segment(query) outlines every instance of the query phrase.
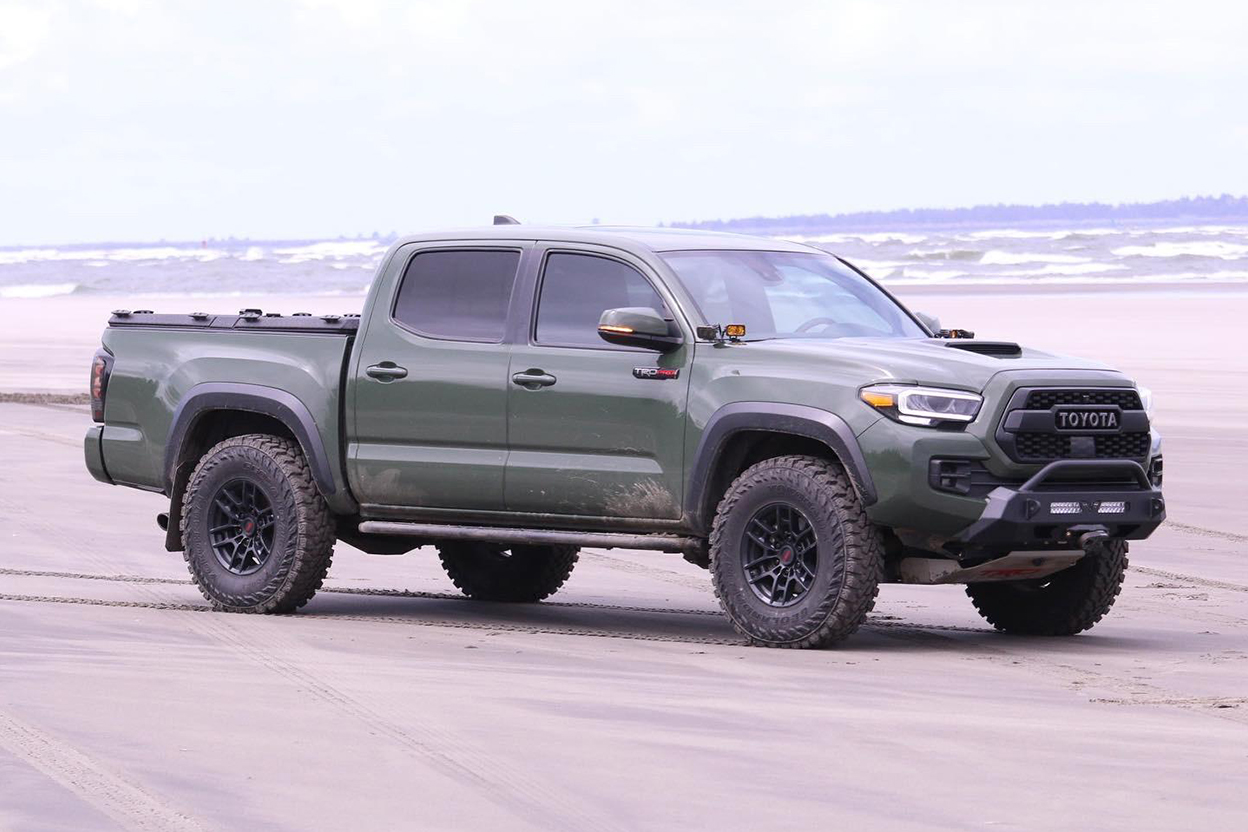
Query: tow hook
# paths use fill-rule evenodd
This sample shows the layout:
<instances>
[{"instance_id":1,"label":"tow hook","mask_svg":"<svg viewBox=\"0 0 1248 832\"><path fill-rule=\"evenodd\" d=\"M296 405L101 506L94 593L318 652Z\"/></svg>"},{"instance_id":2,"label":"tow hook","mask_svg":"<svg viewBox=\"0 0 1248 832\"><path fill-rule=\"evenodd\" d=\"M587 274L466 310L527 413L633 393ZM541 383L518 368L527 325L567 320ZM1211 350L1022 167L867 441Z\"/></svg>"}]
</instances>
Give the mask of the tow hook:
<instances>
[{"instance_id":1,"label":"tow hook","mask_svg":"<svg viewBox=\"0 0 1248 832\"><path fill-rule=\"evenodd\" d=\"M1084 531L1078 538L1079 546L1083 549L1085 553L1089 553L1102 544L1110 539L1109 531L1104 527L1093 527ZM1073 534L1077 529L1072 528L1069 532Z\"/></svg>"}]
</instances>

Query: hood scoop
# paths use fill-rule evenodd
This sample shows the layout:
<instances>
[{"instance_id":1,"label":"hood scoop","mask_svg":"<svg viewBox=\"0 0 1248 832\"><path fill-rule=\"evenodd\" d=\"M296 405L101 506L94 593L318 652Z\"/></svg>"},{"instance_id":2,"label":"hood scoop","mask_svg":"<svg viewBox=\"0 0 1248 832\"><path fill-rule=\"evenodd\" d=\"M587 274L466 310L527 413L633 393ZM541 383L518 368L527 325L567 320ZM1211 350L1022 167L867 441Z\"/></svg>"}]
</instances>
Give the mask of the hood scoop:
<instances>
[{"instance_id":1,"label":"hood scoop","mask_svg":"<svg viewBox=\"0 0 1248 832\"><path fill-rule=\"evenodd\" d=\"M978 341L970 339L955 339L946 342L945 346L949 348L958 349L983 355L1004 358L1016 358L1022 356L1022 350L1018 343L998 341Z\"/></svg>"}]
</instances>

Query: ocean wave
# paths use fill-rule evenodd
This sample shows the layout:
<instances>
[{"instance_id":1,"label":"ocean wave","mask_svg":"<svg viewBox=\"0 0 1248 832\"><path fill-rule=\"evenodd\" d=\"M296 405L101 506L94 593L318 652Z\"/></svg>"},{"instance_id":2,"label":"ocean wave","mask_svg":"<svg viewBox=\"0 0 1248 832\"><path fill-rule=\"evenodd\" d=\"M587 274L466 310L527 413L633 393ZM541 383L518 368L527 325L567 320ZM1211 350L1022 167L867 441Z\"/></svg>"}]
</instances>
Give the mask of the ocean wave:
<instances>
[{"instance_id":1,"label":"ocean wave","mask_svg":"<svg viewBox=\"0 0 1248 832\"><path fill-rule=\"evenodd\" d=\"M127 293L127 297L142 298L168 298L172 297L194 299L221 299L272 296L345 297L364 297L371 287L370 283L359 289L322 289L314 288L299 292L276 287L250 290L204 291L180 292L162 291Z\"/></svg>"},{"instance_id":2,"label":"ocean wave","mask_svg":"<svg viewBox=\"0 0 1248 832\"><path fill-rule=\"evenodd\" d=\"M1043 230L999 229L984 230L958 235L955 239L964 240L1007 239L1057 239L1065 231Z\"/></svg>"},{"instance_id":3,"label":"ocean wave","mask_svg":"<svg viewBox=\"0 0 1248 832\"><path fill-rule=\"evenodd\" d=\"M841 232L816 235L785 235L774 238L803 243L854 243L859 242L871 244L888 243L898 243L912 245L920 243L928 239L928 235L902 232L870 232L860 233Z\"/></svg>"},{"instance_id":4,"label":"ocean wave","mask_svg":"<svg viewBox=\"0 0 1248 832\"><path fill-rule=\"evenodd\" d=\"M1014 269L998 270L993 274L1008 276L1039 275L1084 275L1101 274L1107 272L1124 270L1129 267L1117 264L1093 263L1082 263L1080 264L1048 264L1038 269Z\"/></svg>"},{"instance_id":5,"label":"ocean wave","mask_svg":"<svg viewBox=\"0 0 1248 832\"><path fill-rule=\"evenodd\" d=\"M1098 237L1123 233L1123 229L1107 228L1095 228L1032 230L1002 228L981 230L959 235L955 239L964 240L1021 239L1047 239L1056 241L1083 238L1092 239Z\"/></svg>"},{"instance_id":6,"label":"ocean wave","mask_svg":"<svg viewBox=\"0 0 1248 832\"><path fill-rule=\"evenodd\" d=\"M374 240L354 240L352 241L326 241L301 246L287 247L274 249L274 253L283 256L278 262L284 264L290 264L329 259L357 258L361 257L378 258L388 249L388 245Z\"/></svg>"},{"instance_id":7,"label":"ocean wave","mask_svg":"<svg viewBox=\"0 0 1248 832\"><path fill-rule=\"evenodd\" d=\"M949 260L960 261L979 261L984 254L983 250L975 249L941 249L925 251L917 249L913 249L907 253L906 257L915 260L934 260L945 261Z\"/></svg>"},{"instance_id":8,"label":"ocean wave","mask_svg":"<svg viewBox=\"0 0 1248 832\"><path fill-rule=\"evenodd\" d=\"M1117 256L1172 257L1199 257L1223 259L1239 259L1248 256L1248 245L1215 240L1197 240L1180 242L1162 241L1149 245L1125 246L1113 249L1111 253Z\"/></svg>"},{"instance_id":9,"label":"ocean wave","mask_svg":"<svg viewBox=\"0 0 1248 832\"><path fill-rule=\"evenodd\" d=\"M227 252L220 249L164 247L141 247L135 248L64 250L49 248L0 251L0 265L15 265L44 262L104 261L128 262L173 260L178 259L206 262L229 256Z\"/></svg>"},{"instance_id":10,"label":"ocean wave","mask_svg":"<svg viewBox=\"0 0 1248 832\"><path fill-rule=\"evenodd\" d=\"M937 269L918 269L911 267L907 267L902 270L902 279L929 282L945 281L960 277L966 276L966 272L962 270L952 269L941 270Z\"/></svg>"},{"instance_id":11,"label":"ocean wave","mask_svg":"<svg viewBox=\"0 0 1248 832\"><path fill-rule=\"evenodd\" d=\"M1092 258L1063 254L1028 252L1019 252L1015 253L996 250L986 251L978 263L985 265L1018 265L1028 263L1090 263Z\"/></svg>"},{"instance_id":12,"label":"ocean wave","mask_svg":"<svg viewBox=\"0 0 1248 832\"><path fill-rule=\"evenodd\" d=\"M79 288L79 284L73 283L62 283L58 284L20 284L5 286L0 286L0 299L37 299L67 295L75 293Z\"/></svg>"}]
</instances>

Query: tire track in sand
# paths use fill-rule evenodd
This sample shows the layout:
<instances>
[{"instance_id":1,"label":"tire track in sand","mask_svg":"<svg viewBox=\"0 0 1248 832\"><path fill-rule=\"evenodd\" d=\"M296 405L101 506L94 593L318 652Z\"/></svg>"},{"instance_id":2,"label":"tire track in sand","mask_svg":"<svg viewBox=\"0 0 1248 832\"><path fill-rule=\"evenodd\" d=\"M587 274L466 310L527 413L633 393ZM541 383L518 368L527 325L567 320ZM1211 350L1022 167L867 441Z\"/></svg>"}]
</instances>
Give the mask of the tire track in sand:
<instances>
[{"instance_id":1,"label":"tire track in sand","mask_svg":"<svg viewBox=\"0 0 1248 832\"><path fill-rule=\"evenodd\" d=\"M111 771L77 748L0 709L0 745L15 756L72 792L125 828L137 830L169 830L192 832L205 829L193 818L174 808L139 784Z\"/></svg>"},{"instance_id":2,"label":"tire track in sand","mask_svg":"<svg viewBox=\"0 0 1248 832\"><path fill-rule=\"evenodd\" d=\"M171 595L158 584L142 582L133 584L137 592L149 600L112 602L99 599L0 594L0 600L147 608L169 611L180 619L185 628L222 644L244 660L274 674L328 706L360 722L367 730L393 743L440 774L473 790L480 798L539 828L570 830L621 830L613 820L583 808L578 796L561 794L490 752L470 747L463 737L433 724L430 720L399 725L310 670L278 655L272 648L296 653L307 648L279 629L282 619L268 616L206 616L191 613L213 612L210 606L189 604ZM85 564L105 570L111 565L98 552L76 541L65 541L66 546L75 550ZM266 630L263 642L242 639L235 629L244 622L276 624ZM459 629L508 630L512 627L473 622L457 622L450 626ZM32 526L55 530L50 522L32 517ZM368 616L356 616L361 620L376 620Z\"/></svg>"}]
</instances>

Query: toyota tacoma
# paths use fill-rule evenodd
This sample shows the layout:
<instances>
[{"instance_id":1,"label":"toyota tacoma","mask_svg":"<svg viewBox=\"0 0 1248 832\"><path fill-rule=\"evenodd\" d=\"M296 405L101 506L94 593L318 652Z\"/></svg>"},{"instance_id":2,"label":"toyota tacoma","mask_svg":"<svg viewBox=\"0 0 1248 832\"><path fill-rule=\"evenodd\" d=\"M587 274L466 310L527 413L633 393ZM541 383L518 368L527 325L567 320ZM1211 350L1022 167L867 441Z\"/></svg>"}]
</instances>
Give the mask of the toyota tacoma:
<instances>
[{"instance_id":1,"label":"toyota tacoma","mask_svg":"<svg viewBox=\"0 0 1248 832\"><path fill-rule=\"evenodd\" d=\"M1090 628L1109 610L1122 585L1129 541L1148 537L1164 519L1161 442L1151 423L1151 396L1123 374L1101 365L948 330L905 306L851 263L808 245L738 235L657 229L528 227L504 220L493 227L401 238L381 260L360 316L116 312L90 370L94 424L85 438L86 464L95 479L166 494L170 509L158 517L168 551L181 551L201 592L220 611L290 613L312 599L326 575L336 540L379 555L435 546L452 581L472 599L537 602L561 588L583 547L665 550L708 569L723 611L750 643L811 648L841 641L864 623L881 583L962 584L977 610L998 630L1068 636Z\"/></svg>"}]
</instances>

